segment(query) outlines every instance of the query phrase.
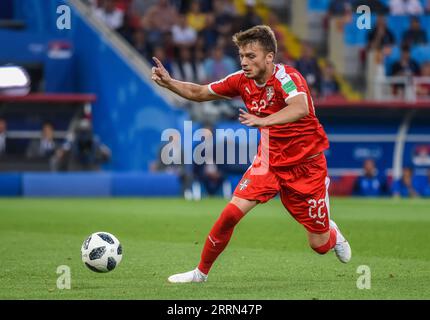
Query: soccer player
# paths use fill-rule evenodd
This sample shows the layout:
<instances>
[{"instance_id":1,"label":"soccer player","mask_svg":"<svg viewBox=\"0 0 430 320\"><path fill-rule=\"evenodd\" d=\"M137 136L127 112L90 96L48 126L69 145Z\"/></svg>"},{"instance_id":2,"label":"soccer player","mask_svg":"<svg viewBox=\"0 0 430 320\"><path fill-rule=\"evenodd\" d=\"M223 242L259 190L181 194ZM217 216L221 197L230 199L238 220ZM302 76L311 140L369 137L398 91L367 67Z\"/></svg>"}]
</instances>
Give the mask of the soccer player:
<instances>
[{"instance_id":1,"label":"soccer player","mask_svg":"<svg viewBox=\"0 0 430 320\"><path fill-rule=\"evenodd\" d=\"M269 139L261 139L257 154L250 168L246 171L231 200L226 206L212 228L205 243L198 266L194 270L170 276L167 281L174 283L205 282L214 262L226 247L238 222L252 209L258 204L266 202L280 193L282 203L292 216L306 228L310 247L319 254L324 254L333 249L340 262L347 263L351 257L351 248L330 215L328 189L329 183L326 160L323 151L329 147L328 139L316 116L310 92L306 82L302 75L292 67L274 62L277 50L277 42L273 32L268 26L260 25L234 35L233 40L238 47L242 70L229 75L222 80L205 85L183 82L172 79L159 60L154 56L156 66L152 68L152 80L158 84L187 99L198 102L236 97L240 95L248 112L242 111L239 117L240 123L269 131ZM267 169L263 166L268 162Z\"/></svg>"}]
</instances>

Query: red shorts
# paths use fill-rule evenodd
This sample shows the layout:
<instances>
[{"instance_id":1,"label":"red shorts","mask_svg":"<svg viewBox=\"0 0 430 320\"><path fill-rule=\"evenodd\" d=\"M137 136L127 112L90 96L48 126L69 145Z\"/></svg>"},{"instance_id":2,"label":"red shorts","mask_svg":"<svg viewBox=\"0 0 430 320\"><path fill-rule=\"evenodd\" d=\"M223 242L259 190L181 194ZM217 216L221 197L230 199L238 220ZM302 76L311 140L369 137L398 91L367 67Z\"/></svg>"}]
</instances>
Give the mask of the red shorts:
<instances>
[{"instance_id":1,"label":"red shorts","mask_svg":"<svg viewBox=\"0 0 430 320\"><path fill-rule=\"evenodd\" d=\"M254 164L246 171L233 194L241 199L254 200L264 203L271 199L280 193L281 200L284 206L294 218L306 228L310 233L324 233L329 231L329 203L328 188L330 180L327 175L327 166L325 157L322 152L320 155L306 160L299 164L287 167L271 167L264 173L253 170Z\"/></svg>"}]
</instances>

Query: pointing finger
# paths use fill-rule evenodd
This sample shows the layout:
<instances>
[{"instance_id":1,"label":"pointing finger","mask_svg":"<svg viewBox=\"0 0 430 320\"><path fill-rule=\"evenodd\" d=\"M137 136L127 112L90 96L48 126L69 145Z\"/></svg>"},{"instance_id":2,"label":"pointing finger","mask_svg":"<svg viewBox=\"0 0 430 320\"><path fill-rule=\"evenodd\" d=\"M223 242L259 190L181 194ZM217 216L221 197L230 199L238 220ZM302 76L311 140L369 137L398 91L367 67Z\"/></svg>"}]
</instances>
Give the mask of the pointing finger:
<instances>
[{"instance_id":1,"label":"pointing finger","mask_svg":"<svg viewBox=\"0 0 430 320\"><path fill-rule=\"evenodd\" d=\"M153 58L153 59L156 64L159 68L162 68L163 66L161 62L158 58L154 57Z\"/></svg>"}]
</instances>

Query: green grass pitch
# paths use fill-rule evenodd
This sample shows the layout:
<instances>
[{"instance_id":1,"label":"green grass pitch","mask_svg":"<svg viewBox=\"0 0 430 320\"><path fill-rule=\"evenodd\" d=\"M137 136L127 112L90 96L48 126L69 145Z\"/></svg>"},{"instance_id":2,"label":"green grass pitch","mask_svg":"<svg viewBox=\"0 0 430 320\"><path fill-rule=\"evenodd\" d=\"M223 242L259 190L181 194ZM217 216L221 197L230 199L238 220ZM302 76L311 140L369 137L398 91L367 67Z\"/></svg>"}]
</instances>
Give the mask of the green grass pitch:
<instances>
[{"instance_id":1,"label":"green grass pitch","mask_svg":"<svg viewBox=\"0 0 430 320\"><path fill-rule=\"evenodd\" d=\"M353 256L350 264L340 264L332 251L324 256L317 255L308 247L304 229L287 214L278 199L260 206L246 216L237 227L227 250L216 261L207 283L178 285L168 283L167 278L170 274L191 270L198 262L202 246L207 234L227 201L220 199L209 199L198 202L189 202L178 199L0 199L0 299L430 299L430 200L358 199L331 198L331 214L352 245ZM87 236L95 231L107 231L117 236L123 245L124 255L122 262L114 271L104 274L95 273L87 269L80 260L80 246ZM60 264L71 267L71 290L57 290L57 268ZM371 273L371 289L357 289L357 281L361 275L356 269L362 265L369 266Z\"/></svg>"}]
</instances>

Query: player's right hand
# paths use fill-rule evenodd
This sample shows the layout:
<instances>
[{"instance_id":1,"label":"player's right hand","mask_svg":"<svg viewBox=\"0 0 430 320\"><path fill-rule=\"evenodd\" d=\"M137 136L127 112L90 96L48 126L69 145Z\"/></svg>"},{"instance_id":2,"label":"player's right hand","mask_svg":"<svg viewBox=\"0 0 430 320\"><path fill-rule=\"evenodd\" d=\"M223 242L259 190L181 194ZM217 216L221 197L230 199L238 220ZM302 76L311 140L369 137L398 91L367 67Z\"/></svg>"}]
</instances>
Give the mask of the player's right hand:
<instances>
[{"instance_id":1,"label":"player's right hand","mask_svg":"<svg viewBox=\"0 0 430 320\"><path fill-rule=\"evenodd\" d=\"M155 57L153 57L153 59L156 65L156 67L152 67L152 80L156 82L159 85L163 87L168 87L169 84L172 79L169 73L165 68L159 59Z\"/></svg>"}]
</instances>

